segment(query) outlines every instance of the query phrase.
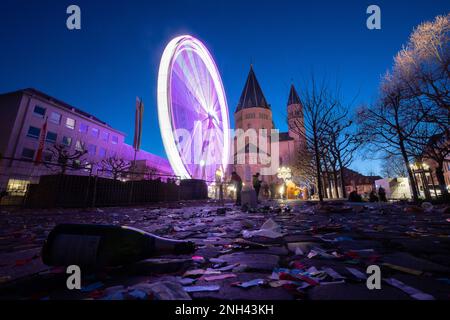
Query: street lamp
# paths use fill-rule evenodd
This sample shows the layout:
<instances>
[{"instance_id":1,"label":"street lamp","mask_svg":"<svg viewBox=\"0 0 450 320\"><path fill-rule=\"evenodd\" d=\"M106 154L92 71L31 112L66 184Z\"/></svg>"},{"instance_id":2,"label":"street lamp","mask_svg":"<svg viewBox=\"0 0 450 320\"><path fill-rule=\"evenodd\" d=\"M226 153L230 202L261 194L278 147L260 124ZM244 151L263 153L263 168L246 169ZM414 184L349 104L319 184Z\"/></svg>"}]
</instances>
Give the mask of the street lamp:
<instances>
[{"instance_id":1,"label":"street lamp","mask_svg":"<svg viewBox=\"0 0 450 320\"><path fill-rule=\"evenodd\" d=\"M278 171L277 176L278 178L283 180L283 189L280 189L280 194L287 193L287 188L286 183L292 179L292 172L290 168L288 167L281 167L276 171Z\"/></svg>"}]
</instances>

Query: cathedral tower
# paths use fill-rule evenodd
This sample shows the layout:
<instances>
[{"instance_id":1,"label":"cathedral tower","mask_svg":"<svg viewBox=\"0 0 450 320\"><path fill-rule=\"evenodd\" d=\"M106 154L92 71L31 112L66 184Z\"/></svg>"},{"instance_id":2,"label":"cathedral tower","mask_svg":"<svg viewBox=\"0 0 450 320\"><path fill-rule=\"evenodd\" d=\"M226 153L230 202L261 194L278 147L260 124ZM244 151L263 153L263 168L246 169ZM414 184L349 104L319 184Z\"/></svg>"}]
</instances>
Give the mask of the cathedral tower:
<instances>
[{"instance_id":1,"label":"cathedral tower","mask_svg":"<svg viewBox=\"0 0 450 320\"><path fill-rule=\"evenodd\" d=\"M305 129L304 125L303 106L296 90L295 89L294 85L291 85L289 96L287 104L288 118L288 130L289 136L293 138L298 144L302 144L305 138L304 137Z\"/></svg>"},{"instance_id":2,"label":"cathedral tower","mask_svg":"<svg viewBox=\"0 0 450 320\"><path fill-rule=\"evenodd\" d=\"M241 129L246 133L244 137L245 150L237 144L237 139L235 139L234 147L235 163L234 168L246 183L251 184L252 175L261 171L262 164L257 153L264 153L270 157L270 134L273 127L272 112L270 104L268 104L254 72L252 65L251 67L234 115L235 119L235 129ZM265 144L260 142L258 137L261 129L266 129L267 138ZM249 132L255 132L257 141L254 143L250 142L250 136ZM242 163L242 158L238 159L238 155L245 158L245 164ZM267 180L269 177L262 177L263 180Z\"/></svg>"}]
</instances>

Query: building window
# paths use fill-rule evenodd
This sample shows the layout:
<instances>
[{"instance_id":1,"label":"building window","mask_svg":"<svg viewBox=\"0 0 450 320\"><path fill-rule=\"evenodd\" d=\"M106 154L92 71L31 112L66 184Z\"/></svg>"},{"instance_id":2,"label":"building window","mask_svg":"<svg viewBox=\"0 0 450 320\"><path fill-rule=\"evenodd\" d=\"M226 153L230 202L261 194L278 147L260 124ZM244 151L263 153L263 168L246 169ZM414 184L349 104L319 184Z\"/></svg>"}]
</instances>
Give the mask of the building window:
<instances>
[{"instance_id":1,"label":"building window","mask_svg":"<svg viewBox=\"0 0 450 320\"><path fill-rule=\"evenodd\" d=\"M107 132L102 132L101 137L102 140L107 142L109 139L109 133Z\"/></svg>"},{"instance_id":2,"label":"building window","mask_svg":"<svg viewBox=\"0 0 450 320\"><path fill-rule=\"evenodd\" d=\"M35 151L33 149L25 148L24 148L22 152L22 158L25 159L29 160L33 160L34 158Z\"/></svg>"},{"instance_id":3,"label":"building window","mask_svg":"<svg viewBox=\"0 0 450 320\"><path fill-rule=\"evenodd\" d=\"M52 143L56 143L57 138L57 134L53 132L48 131L46 137L46 141Z\"/></svg>"},{"instance_id":4,"label":"building window","mask_svg":"<svg viewBox=\"0 0 450 320\"><path fill-rule=\"evenodd\" d=\"M28 131L27 136L33 138L37 139L39 138L41 129L31 126L30 126Z\"/></svg>"},{"instance_id":5,"label":"building window","mask_svg":"<svg viewBox=\"0 0 450 320\"><path fill-rule=\"evenodd\" d=\"M43 152L43 156L44 162L51 162L53 157L53 154L50 152Z\"/></svg>"},{"instance_id":6,"label":"building window","mask_svg":"<svg viewBox=\"0 0 450 320\"><path fill-rule=\"evenodd\" d=\"M117 152L115 151L111 151L110 154L111 159L112 158L116 158L117 156Z\"/></svg>"},{"instance_id":7,"label":"building window","mask_svg":"<svg viewBox=\"0 0 450 320\"><path fill-rule=\"evenodd\" d=\"M54 123L59 125L61 121L62 116L60 116L62 115L56 112L52 112L50 116L50 121Z\"/></svg>"},{"instance_id":8,"label":"building window","mask_svg":"<svg viewBox=\"0 0 450 320\"><path fill-rule=\"evenodd\" d=\"M89 126L87 124L83 123L81 123L79 128L79 132L83 133L87 133L88 132L88 128Z\"/></svg>"},{"instance_id":9,"label":"building window","mask_svg":"<svg viewBox=\"0 0 450 320\"><path fill-rule=\"evenodd\" d=\"M116 136L112 136L111 140L112 144L118 144L118 137Z\"/></svg>"},{"instance_id":10,"label":"building window","mask_svg":"<svg viewBox=\"0 0 450 320\"><path fill-rule=\"evenodd\" d=\"M67 118L66 121L66 127L73 130L74 128L75 130L75 125L76 121L75 120L71 118Z\"/></svg>"},{"instance_id":11,"label":"building window","mask_svg":"<svg viewBox=\"0 0 450 320\"><path fill-rule=\"evenodd\" d=\"M64 136L62 140L62 144L66 146L71 146L72 140L72 138L70 137Z\"/></svg>"},{"instance_id":12,"label":"building window","mask_svg":"<svg viewBox=\"0 0 450 320\"><path fill-rule=\"evenodd\" d=\"M6 192L7 191L9 195L16 196L24 196L27 190L27 188L30 183L30 181L26 180L13 179L9 179L8 181L7 188Z\"/></svg>"},{"instance_id":13,"label":"building window","mask_svg":"<svg viewBox=\"0 0 450 320\"><path fill-rule=\"evenodd\" d=\"M92 137L97 138L98 138L99 134L99 129L95 128L93 128L92 127L91 132Z\"/></svg>"},{"instance_id":14,"label":"building window","mask_svg":"<svg viewBox=\"0 0 450 320\"><path fill-rule=\"evenodd\" d=\"M46 112L46 108L44 108L40 106L36 105L34 108L34 112L33 110L34 115L35 115L41 118L44 118Z\"/></svg>"},{"instance_id":15,"label":"building window","mask_svg":"<svg viewBox=\"0 0 450 320\"><path fill-rule=\"evenodd\" d=\"M107 152L105 148L100 148L99 151L99 156L102 158L106 157L106 154Z\"/></svg>"},{"instance_id":16,"label":"building window","mask_svg":"<svg viewBox=\"0 0 450 320\"><path fill-rule=\"evenodd\" d=\"M96 151L96 146L92 144L89 144L88 147L88 153L93 156L95 155Z\"/></svg>"},{"instance_id":17,"label":"building window","mask_svg":"<svg viewBox=\"0 0 450 320\"><path fill-rule=\"evenodd\" d=\"M75 150L78 151L84 151L84 147L82 142L79 140L76 141Z\"/></svg>"}]
</instances>

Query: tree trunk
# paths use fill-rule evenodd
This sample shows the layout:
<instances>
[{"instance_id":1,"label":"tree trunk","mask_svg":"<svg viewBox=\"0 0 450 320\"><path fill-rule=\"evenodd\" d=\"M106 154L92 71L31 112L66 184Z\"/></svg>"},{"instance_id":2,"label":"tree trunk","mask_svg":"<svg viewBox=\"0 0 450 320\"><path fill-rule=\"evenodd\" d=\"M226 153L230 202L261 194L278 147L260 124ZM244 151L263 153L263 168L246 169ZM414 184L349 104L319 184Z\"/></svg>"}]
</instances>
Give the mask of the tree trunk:
<instances>
[{"instance_id":1,"label":"tree trunk","mask_svg":"<svg viewBox=\"0 0 450 320\"><path fill-rule=\"evenodd\" d=\"M327 180L327 175L326 171L325 171L322 178L323 180L322 187L323 185L323 191L324 197L328 199L329 197L328 193L327 184L328 178Z\"/></svg>"},{"instance_id":2,"label":"tree trunk","mask_svg":"<svg viewBox=\"0 0 450 320\"><path fill-rule=\"evenodd\" d=\"M344 170L341 162L339 163L340 167L340 177L342 193L342 197L345 198L347 197L346 192L345 185Z\"/></svg>"},{"instance_id":3,"label":"tree trunk","mask_svg":"<svg viewBox=\"0 0 450 320\"><path fill-rule=\"evenodd\" d=\"M418 202L419 198L418 195L417 186L416 186L414 177L406 151L403 141L400 140L400 149L405 165L407 169L409 180L412 192L412 194L414 202Z\"/></svg>"},{"instance_id":4,"label":"tree trunk","mask_svg":"<svg viewBox=\"0 0 450 320\"><path fill-rule=\"evenodd\" d=\"M323 198L322 183L321 178L322 174L321 173L319 153L318 141L317 134L314 127L314 145L315 159L315 163L317 175L317 180L318 184L317 188L319 196L319 201L322 202L323 202Z\"/></svg>"},{"instance_id":5,"label":"tree trunk","mask_svg":"<svg viewBox=\"0 0 450 320\"><path fill-rule=\"evenodd\" d=\"M335 192L336 194L336 198L339 198L339 192L338 183L337 170L334 169L333 172L333 176L334 182L333 180Z\"/></svg>"},{"instance_id":6,"label":"tree trunk","mask_svg":"<svg viewBox=\"0 0 450 320\"><path fill-rule=\"evenodd\" d=\"M441 163L436 167L435 171L436 177L438 181L439 188L441 192L441 195L444 200L448 200L450 198L447 189L444 174L443 167L443 163Z\"/></svg>"}]
</instances>

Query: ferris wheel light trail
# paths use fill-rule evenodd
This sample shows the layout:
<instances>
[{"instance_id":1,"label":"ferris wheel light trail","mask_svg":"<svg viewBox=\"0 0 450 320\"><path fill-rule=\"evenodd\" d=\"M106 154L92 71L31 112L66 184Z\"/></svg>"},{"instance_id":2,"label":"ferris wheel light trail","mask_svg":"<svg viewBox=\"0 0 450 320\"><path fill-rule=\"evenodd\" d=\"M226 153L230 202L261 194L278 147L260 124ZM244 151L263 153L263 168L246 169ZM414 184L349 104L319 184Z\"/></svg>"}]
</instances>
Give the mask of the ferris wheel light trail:
<instances>
[{"instance_id":1,"label":"ferris wheel light trail","mask_svg":"<svg viewBox=\"0 0 450 320\"><path fill-rule=\"evenodd\" d=\"M224 88L216 65L210 53L200 40L188 35L184 35L172 39L165 48L161 59L158 76L158 119L164 146L168 158L174 173L184 179L198 178L210 181L214 180L217 169L226 170L230 149L229 115ZM177 130L189 131L190 137L180 146L181 142ZM191 149L199 140L200 150ZM195 161L191 161L193 155Z\"/></svg>"}]
</instances>

